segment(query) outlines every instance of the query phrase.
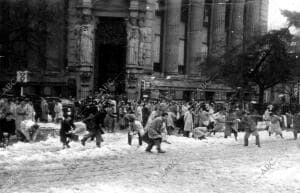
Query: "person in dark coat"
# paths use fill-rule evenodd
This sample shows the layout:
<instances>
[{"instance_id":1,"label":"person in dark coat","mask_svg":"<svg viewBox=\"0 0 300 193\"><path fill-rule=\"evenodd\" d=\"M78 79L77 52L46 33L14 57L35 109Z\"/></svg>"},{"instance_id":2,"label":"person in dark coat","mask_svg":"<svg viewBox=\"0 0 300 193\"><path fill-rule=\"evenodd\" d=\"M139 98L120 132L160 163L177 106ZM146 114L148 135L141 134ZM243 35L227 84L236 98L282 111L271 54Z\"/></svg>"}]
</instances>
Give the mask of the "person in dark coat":
<instances>
[{"instance_id":1,"label":"person in dark coat","mask_svg":"<svg viewBox=\"0 0 300 193\"><path fill-rule=\"evenodd\" d=\"M226 120L225 135L224 137L227 138L229 135L230 137L232 132L233 133L236 141L237 141L238 133L238 119L239 121L237 114L237 113L232 110L229 110L229 111L226 116Z\"/></svg>"},{"instance_id":2,"label":"person in dark coat","mask_svg":"<svg viewBox=\"0 0 300 193\"><path fill-rule=\"evenodd\" d=\"M104 119L106 115L106 114L103 108L100 107L100 111L95 113L95 116L92 112L89 117L82 121L87 125L87 129L89 132L88 134L84 136L84 137L81 141L82 145L85 146L86 141L90 138L96 138L96 146L100 148L101 146L101 142L103 142L102 134L104 134L103 127L104 123Z\"/></svg>"},{"instance_id":3,"label":"person in dark coat","mask_svg":"<svg viewBox=\"0 0 300 193\"><path fill-rule=\"evenodd\" d=\"M142 110L142 116L143 122L142 123L144 128L146 126L148 119L151 113L150 109L149 108L146 104L144 104Z\"/></svg>"},{"instance_id":4,"label":"person in dark coat","mask_svg":"<svg viewBox=\"0 0 300 193\"><path fill-rule=\"evenodd\" d=\"M164 153L166 152L161 149L162 136L163 138L162 133L165 131L164 126L166 124L168 116L168 113L163 113L154 119L151 123L146 133L144 134L143 139L147 144L148 142L148 147L146 148L146 152L150 152L151 154L151 149L152 149L155 144L156 144L158 153Z\"/></svg>"},{"instance_id":5,"label":"person in dark coat","mask_svg":"<svg viewBox=\"0 0 300 193\"><path fill-rule=\"evenodd\" d=\"M241 124L245 131L244 142L244 146L248 146L248 140L251 134L255 136L256 138L256 144L258 147L262 147L260 145L260 141L258 131L256 127L255 121L252 118L247 112L244 112L243 111L242 116Z\"/></svg>"},{"instance_id":6,"label":"person in dark coat","mask_svg":"<svg viewBox=\"0 0 300 193\"><path fill-rule=\"evenodd\" d=\"M55 113L54 108L55 104L55 100L51 100L50 102L49 100L48 107L49 113L51 116L53 122L55 118Z\"/></svg>"},{"instance_id":7,"label":"person in dark coat","mask_svg":"<svg viewBox=\"0 0 300 193\"><path fill-rule=\"evenodd\" d=\"M5 144L5 146L7 146L9 142L10 137L11 135L15 135L16 126L15 121L13 118L13 114L9 112L7 114L6 112L5 118L1 119L0 122L0 142Z\"/></svg>"},{"instance_id":8,"label":"person in dark coat","mask_svg":"<svg viewBox=\"0 0 300 193\"><path fill-rule=\"evenodd\" d=\"M61 123L60 135L60 139L63 145L63 148L68 147L66 148L70 148L69 144L74 135L73 135L71 131L76 128L75 127L75 126L71 117L72 116L66 115L66 117Z\"/></svg>"},{"instance_id":9,"label":"person in dark coat","mask_svg":"<svg viewBox=\"0 0 300 193\"><path fill-rule=\"evenodd\" d=\"M295 114L293 118L293 128L294 140L297 140L297 136L300 131L300 112L296 114Z\"/></svg>"}]
</instances>

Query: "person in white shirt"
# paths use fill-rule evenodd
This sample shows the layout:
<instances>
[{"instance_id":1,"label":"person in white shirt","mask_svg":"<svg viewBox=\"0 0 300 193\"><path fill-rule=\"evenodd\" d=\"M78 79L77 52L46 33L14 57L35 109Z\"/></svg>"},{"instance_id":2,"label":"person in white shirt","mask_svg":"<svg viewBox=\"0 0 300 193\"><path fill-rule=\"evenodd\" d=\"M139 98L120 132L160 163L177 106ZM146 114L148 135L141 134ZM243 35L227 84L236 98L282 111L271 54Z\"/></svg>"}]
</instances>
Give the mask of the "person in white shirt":
<instances>
[{"instance_id":1,"label":"person in white shirt","mask_svg":"<svg viewBox=\"0 0 300 193\"><path fill-rule=\"evenodd\" d=\"M138 139L140 147L142 144L142 137L144 134L144 130L141 122L139 120L138 121L134 115L130 115L129 118L129 125L128 140L128 144L131 145L132 145L132 138L134 135L138 135Z\"/></svg>"},{"instance_id":2,"label":"person in white shirt","mask_svg":"<svg viewBox=\"0 0 300 193\"><path fill-rule=\"evenodd\" d=\"M54 108L55 116L55 122L57 123L62 120L63 120L63 109L62 104L58 101L56 101L55 104Z\"/></svg>"},{"instance_id":3,"label":"person in white shirt","mask_svg":"<svg viewBox=\"0 0 300 193\"><path fill-rule=\"evenodd\" d=\"M142 123L143 119L142 108L143 108L141 104L142 103L138 103L138 107L137 105L135 116L136 114L136 119Z\"/></svg>"}]
</instances>

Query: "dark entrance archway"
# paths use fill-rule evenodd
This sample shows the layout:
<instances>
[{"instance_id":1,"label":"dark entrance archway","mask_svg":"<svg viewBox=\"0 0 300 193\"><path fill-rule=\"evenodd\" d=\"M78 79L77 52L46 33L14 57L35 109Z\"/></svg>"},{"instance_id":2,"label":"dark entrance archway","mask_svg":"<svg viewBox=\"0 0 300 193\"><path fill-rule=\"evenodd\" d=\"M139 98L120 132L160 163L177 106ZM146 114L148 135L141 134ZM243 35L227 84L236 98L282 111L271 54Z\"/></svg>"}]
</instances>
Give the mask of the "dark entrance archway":
<instances>
[{"instance_id":1,"label":"dark entrance archway","mask_svg":"<svg viewBox=\"0 0 300 193\"><path fill-rule=\"evenodd\" d=\"M105 89L107 88L107 83L114 82L115 88L115 94L121 94L125 93L125 85L126 63L127 37L125 18L106 17L99 17L99 21L96 32L95 69L95 88L98 89L100 88Z\"/></svg>"}]
</instances>

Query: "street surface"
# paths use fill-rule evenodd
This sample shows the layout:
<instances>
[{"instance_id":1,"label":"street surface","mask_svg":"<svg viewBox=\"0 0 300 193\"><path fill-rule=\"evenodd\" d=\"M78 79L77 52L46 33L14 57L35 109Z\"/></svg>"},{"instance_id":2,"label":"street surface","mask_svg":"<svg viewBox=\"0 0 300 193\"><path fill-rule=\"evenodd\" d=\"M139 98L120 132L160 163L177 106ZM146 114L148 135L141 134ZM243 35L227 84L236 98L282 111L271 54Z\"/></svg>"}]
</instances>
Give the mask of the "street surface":
<instances>
[{"instance_id":1,"label":"street surface","mask_svg":"<svg viewBox=\"0 0 300 193\"><path fill-rule=\"evenodd\" d=\"M12 192L81 193L100 193L180 193L185 192L190 193L271 193L280 192L285 193L300 192L300 154L299 141L294 141L291 132L284 132L284 140L274 136L269 137L266 131L260 132L262 149L255 146L255 137L251 136L248 147L243 147L243 133L239 133L238 143L232 138L224 139L222 132L205 140L195 140L191 138L187 138L172 136L167 139L173 144L162 143L162 148L168 152L164 154L157 154L154 148L152 154L144 152L146 145L138 148L136 138L131 147L127 144L127 133L104 134L104 142L101 149L97 149L94 142L90 142L84 147L79 143L71 142L71 149L62 150L59 138L51 138L47 141L31 144L17 143L5 150L0 149L0 192L6 193Z\"/></svg>"}]
</instances>

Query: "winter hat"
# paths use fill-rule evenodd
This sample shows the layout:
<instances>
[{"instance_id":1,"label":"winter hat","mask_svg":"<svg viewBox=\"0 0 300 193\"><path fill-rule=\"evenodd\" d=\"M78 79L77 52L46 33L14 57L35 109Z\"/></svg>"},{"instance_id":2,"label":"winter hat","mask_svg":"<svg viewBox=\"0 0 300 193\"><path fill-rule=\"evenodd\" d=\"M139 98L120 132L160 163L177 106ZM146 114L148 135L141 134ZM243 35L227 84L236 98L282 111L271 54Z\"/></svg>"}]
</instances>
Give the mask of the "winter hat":
<instances>
[{"instance_id":1,"label":"winter hat","mask_svg":"<svg viewBox=\"0 0 300 193\"><path fill-rule=\"evenodd\" d=\"M131 114L127 116L129 117L128 118L129 122L134 122L136 119L135 115Z\"/></svg>"}]
</instances>

